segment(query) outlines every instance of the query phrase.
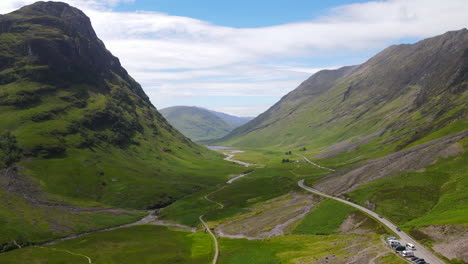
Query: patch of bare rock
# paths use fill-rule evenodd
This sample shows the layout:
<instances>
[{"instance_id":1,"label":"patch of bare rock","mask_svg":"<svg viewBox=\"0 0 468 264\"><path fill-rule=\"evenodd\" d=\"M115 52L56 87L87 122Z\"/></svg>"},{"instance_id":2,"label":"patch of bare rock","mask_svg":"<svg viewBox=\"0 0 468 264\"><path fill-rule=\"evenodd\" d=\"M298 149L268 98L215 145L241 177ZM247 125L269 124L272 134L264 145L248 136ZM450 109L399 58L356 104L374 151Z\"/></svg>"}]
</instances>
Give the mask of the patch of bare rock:
<instances>
[{"instance_id":1,"label":"patch of bare rock","mask_svg":"<svg viewBox=\"0 0 468 264\"><path fill-rule=\"evenodd\" d=\"M433 225L421 228L418 230L428 236L432 240L437 242L433 245L433 249L441 254L447 258L451 260L456 259L461 260L466 263L468 263L468 225Z\"/></svg>"},{"instance_id":2,"label":"patch of bare rock","mask_svg":"<svg viewBox=\"0 0 468 264\"><path fill-rule=\"evenodd\" d=\"M400 173L420 170L427 166L436 162L438 158L457 155L464 151L462 146L457 143L468 136L468 130L458 133L421 144L411 148L393 153L384 157L371 160L366 164L357 166L346 172L339 172L328 175L316 183L313 187L323 192L336 195L340 195L353 190L364 184L383 178L389 177Z\"/></svg>"}]
</instances>

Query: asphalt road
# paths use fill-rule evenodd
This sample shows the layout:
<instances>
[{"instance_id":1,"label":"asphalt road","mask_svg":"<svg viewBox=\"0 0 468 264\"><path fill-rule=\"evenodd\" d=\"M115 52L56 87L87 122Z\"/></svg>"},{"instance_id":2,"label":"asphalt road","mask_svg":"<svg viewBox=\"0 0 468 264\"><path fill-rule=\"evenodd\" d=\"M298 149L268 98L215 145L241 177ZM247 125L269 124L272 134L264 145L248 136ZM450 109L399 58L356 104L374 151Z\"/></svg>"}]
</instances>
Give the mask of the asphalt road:
<instances>
[{"instance_id":1,"label":"asphalt road","mask_svg":"<svg viewBox=\"0 0 468 264\"><path fill-rule=\"evenodd\" d=\"M241 165L245 167L249 167L250 165L254 165L254 164L241 161L232 159L235 155L236 153L240 153L244 151L234 150L234 151L228 152L224 152L223 154L228 156L224 159L224 160L236 163Z\"/></svg>"},{"instance_id":2,"label":"asphalt road","mask_svg":"<svg viewBox=\"0 0 468 264\"><path fill-rule=\"evenodd\" d=\"M307 191L314 193L314 194L329 198L347 204L356 208L375 218L375 219L383 224L400 236L399 242L403 245L410 243L416 246L416 250L414 253L417 257L425 259L425 261L431 264L444 264L444 262L430 251L424 247L419 243L408 235L402 231L397 231L397 226L385 218L381 217L376 213L366 208L343 199L323 193L319 191L305 185L304 180L300 180L298 183L299 186Z\"/></svg>"}]
</instances>

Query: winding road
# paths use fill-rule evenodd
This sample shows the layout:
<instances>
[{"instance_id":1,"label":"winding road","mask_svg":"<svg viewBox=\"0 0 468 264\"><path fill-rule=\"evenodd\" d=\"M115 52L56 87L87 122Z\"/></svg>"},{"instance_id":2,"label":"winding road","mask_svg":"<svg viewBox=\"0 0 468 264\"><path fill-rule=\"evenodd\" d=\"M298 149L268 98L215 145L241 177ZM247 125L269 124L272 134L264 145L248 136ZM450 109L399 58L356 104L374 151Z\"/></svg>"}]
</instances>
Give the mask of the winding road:
<instances>
[{"instance_id":1,"label":"winding road","mask_svg":"<svg viewBox=\"0 0 468 264\"><path fill-rule=\"evenodd\" d=\"M216 264L218 260L219 254L219 244L217 238L213 232L211 230L208 225L203 219L203 215L199 215L199 219L203 226L206 231L210 234L213 239L214 243L215 253L212 262L212 264ZM246 167L248 167L255 164L253 164L236 160L232 159L232 158L236 155L232 153L238 153L241 151L234 151L230 153L222 153L228 156L225 160L237 163ZM224 205L215 201L211 200L208 196L221 190L227 186L228 185L225 185L215 191L208 194L204 196L204 199L212 203L217 204L220 208L218 209L223 209ZM245 173L247 174L241 174L232 178L225 183L230 184L236 180L241 178L249 174L250 173Z\"/></svg>"},{"instance_id":2,"label":"winding road","mask_svg":"<svg viewBox=\"0 0 468 264\"><path fill-rule=\"evenodd\" d=\"M245 167L249 167L251 165L256 165L254 164L245 162L237 160L232 159L235 155L237 153L241 153L245 151L235 150L234 151L228 152L223 152L224 155L228 155L227 156L224 160L236 163L241 165Z\"/></svg>"},{"instance_id":3,"label":"winding road","mask_svg":"<svg viewBox=\"0 0 468 264\"><path fill-rule=\"evenodd\" d=\"M426 262L432 264L444 264L444 262L430 251L423 246L404 232L397 230L397 226L388 220L380 216L376 213L366 208L343 199L323 193L304 184L304 180L298 181L298 185L305 190L320 196L332 199L347 204L360 210L371 216L383 224L394 232L400 236L400 242L403 246L407 243L412 243L416 248L415 254L417 257L425 259Z\"/></svg>"}]
</instances>

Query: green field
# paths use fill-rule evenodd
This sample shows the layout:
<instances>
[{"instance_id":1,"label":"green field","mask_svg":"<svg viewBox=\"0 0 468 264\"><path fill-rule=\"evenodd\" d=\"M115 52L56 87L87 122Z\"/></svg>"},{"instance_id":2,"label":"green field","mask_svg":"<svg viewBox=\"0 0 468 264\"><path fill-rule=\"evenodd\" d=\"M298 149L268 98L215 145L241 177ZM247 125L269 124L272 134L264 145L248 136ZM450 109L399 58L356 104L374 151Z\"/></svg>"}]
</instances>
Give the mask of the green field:
<instances>
[{"instance_id":1,"label":"green field","mask_svg":"<svg viewBox=\"0 0 468 264\"><path fill-rule=\"evenodd\" d=\"M354 243L359 248L365 248L370 247L374 243L378 245L380 243L379 236L373 235L360 236L352 235L307 236L303 235L294 235L292 236L284 236L258 241L251 241L243 239L221 239L221 253L220 263L231 264L242 264L246 263L259 264L282 264L305 263L314 263L318 261L322 261L326 263L327 259L334 260L332 263L346 263L346 260L356 254L345 249ZM378 260L377 263L407 263L396 256L395 258L388 255L395 255L391 253L385 255L382 261ZM375 256L375 252L370 254Z\"/></svg>"},{"instance_id":2,"label":"green field","mask_svg":"<svg viewBox=\"0 0 468 264\"><path fill-rule=\"evenodd\" d=\"M295 163L282 163L281 160L287 157L291 158L292 156L287 156L282 152L276 151L248 150L243 153L236 154L236 159L258 164L258 166L253 166L254 170L247 176L238 180L231 184L221 184L216 187L193 194L175 202L161 211L161 218L170 220L187 225L194 226L199 225L198 216L204 213L206 214L205 219L209 221L217 221L246 212L245 208L283 195L292 191L302 191L297 185L297 181L304 178L311 179L315 179L327 173L327 170L320 169L310 164L303 162ZM205 200L203 196L212 193L209 198L214 200L223 204L224 208L220 210L218 206ZM296 156L295 159L300 160L300 157ZM216 191L223 186L226 186L218 191Z\"/></svg>"},{"instance_id":3,"label":"green field","mask_svg":"<svg viewBox=\"0 0 468 264\"><path fill-rule=\"evenodd\" d=\"M113 213L74 213L63 209L50 207L36 207L31 205L24 201L21 197L3 192L0 192L0 199L5 202L0 203L0 225L1 229L0 236L0 251L16 248L13 241L21 245L26 245L30 243L36 243L49 240L71 234L84 232L90 230L95 230L111 226L115 226L136 221L143 217L147 213L143 212L122 212L117 214Z\"/></svg>"},{"instance_id":4,"label":"green field","mask_svg":"<svg viewBox=\"0 0 468 264\"><path fill-rule=\"evenodd\" d=\"M349 214L357 210L352 207L344 204L331 199L326 199L314 208L300 223L293 231L294 234L303 234L326 235L338 233L338 229L339 227Z\"/></svg>"},{"instance_id":5,"label":"green field","mask_svg":"<svg viewBox=\"0 0 468 264\"><path fill-rule=\"evenodd\" d=\"M91 234L73 240L65 241L55 245L40 247L35 246L0 254L0 263L5 264L17 263L20 264L41 264L46 263L50 264L73 263L87 263L87 259L82 256L72 254L79 254L87 256L95 263L117 264L150 263L194 263L207 264L212 257L212 243L209 235L202 233L190 233L178 231L174 231L164 227L146 225L110 231Z\"/></svg>"},{"instance_id":6,"label":"green field","mask_svg":"<svg viewBox=\"0 0 468 264\"><path fill-rule=\"evenodd\" d=\"M116 264L151 263L165 264L182 263L209 263L213 256L213 250L211 238L205 233L192 233L173 230L163 227L147 225L91 234L75 239L49 246L37 247L33 246L5 253L0 254L0 264L16 263L21 264L38 264L87 263L87 257L94 263ZM370 259L383 249L379 235L346 235L312 236L295 236L282 236L264 240L226 239L220 239L220 264L239 264L250 263L255 264L296 263L303 262L307 263L332 257L339 262L344 262L355 255L356 247L360 251L373 246L373 250L367 252ZM392 257L390 252L375 263L404 263L401 259ZM350 249L351 243L355 248Z\"/></svg>"}]
</instances>

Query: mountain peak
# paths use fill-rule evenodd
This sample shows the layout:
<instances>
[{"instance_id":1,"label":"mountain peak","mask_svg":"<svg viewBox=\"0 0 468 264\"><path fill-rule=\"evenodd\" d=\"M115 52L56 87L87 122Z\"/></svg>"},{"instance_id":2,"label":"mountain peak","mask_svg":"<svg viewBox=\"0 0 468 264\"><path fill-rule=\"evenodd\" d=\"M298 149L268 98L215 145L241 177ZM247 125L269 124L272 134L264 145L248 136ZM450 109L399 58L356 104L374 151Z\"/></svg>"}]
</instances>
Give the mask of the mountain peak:
<instances>
[{"instance_id":1,"label":"mountain peak","mask_svg":"<svg viewBox=\"0 0 468 264\"><path fill-rule=\"evenodd\" d=\"M7 68L15 68L17 73L21 71L21 75L0 76L0 83L9 82L19 77L60 86L67 86L72 83L90 84L102 90L109 90L108 80L123 81L147 103L150 104L149 99L138 84L132 79L121 65L119 59L112 55L106 48L104 44L97 36L88 17L80 10L65 3L57 2L38 2L0 17L0 33L15 34L17 43L13 43L0 51L0 70ZM24 71L25 65L20 64L18 58L23 58L29 66L34 65L33 70ZM2 80L5 76L7 80Z\"/></svg>"},{"instance_id":2,"label":"mountain peak","mask_svg":"<svg viewBox=\"0 0 468 264\"><path fill-rule=\"evenodd\" d=\"M90 19L80 10L66 3L49 1L48 2L40 1L22 8L14 12L12 14L30 18L35 22L52 27L57 27L64 23L67 25L67 29L72 29L80 34L89 38L97 38L97 37L91 25ZM60 20L62 23L56 23Z\"/></svg>"},{"instance_id":3,"label":"mountain peak","mask_svg":"<svg viewBox=\"0 0 468 264\"><path fill-rule=\"evenodd\" d=\"M63 2L47 1L39 1L29 5L25 6L13 12L13 13L34 14L40 14L52 16L62 18L72 17L76 17L87 18L87 16L80 10L71 6L68 4Z\"/></svg>"}]
</instances>

